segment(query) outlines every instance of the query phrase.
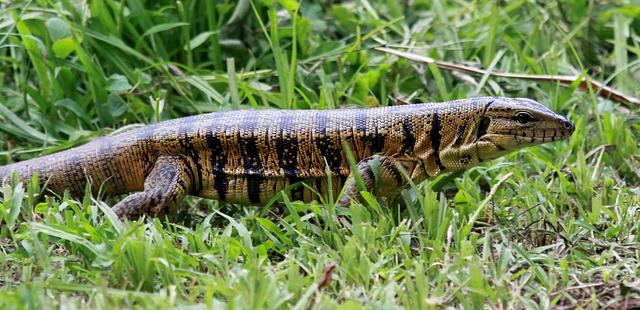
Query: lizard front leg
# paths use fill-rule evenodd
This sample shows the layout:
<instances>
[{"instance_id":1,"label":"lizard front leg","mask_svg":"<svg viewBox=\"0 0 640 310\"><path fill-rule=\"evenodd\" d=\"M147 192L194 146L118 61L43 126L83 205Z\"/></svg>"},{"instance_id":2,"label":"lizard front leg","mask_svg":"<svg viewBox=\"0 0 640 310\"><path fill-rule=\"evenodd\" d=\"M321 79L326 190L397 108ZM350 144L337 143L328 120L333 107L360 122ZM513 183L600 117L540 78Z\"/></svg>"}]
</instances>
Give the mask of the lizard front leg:
<instances>
[{"instance_id":1,"label":"lizard front leg","mask_svg":"<svg viewBox=\"0 0 640 310\"><path fill-rule=\"evenodd\" d=\"M356 167L358 173L363 182L366 191L370 192L377 196L389 197L398 194L402 188L408 185L408 181L397 166L401 165L413 180L415 171L420 168L420 163L414 160L398 159L388 156L382 156L376 155L366 158L359 162ZM338 204L344 207L349 206L352 200L359 202L363 202L357 182L352 173L347 182L344 193Z\"/></svg>"},{"instance_id":2,"label":"lizard front leg","mask_svg":"<svg viewBox=\"0 0 640 310\"><path fill-rule=\"evenodd\" d=\"M121 218L135 218L145 214L149 214L155 217L165 214L171 209L181 202L186 195L194 191L194 184L196 184L192 160L187 157L179 155L163 155L158 158L152 170L145 179L144 190L130 195L115 205L113 209L117 216Z\"/></svg>"}]
</instances>

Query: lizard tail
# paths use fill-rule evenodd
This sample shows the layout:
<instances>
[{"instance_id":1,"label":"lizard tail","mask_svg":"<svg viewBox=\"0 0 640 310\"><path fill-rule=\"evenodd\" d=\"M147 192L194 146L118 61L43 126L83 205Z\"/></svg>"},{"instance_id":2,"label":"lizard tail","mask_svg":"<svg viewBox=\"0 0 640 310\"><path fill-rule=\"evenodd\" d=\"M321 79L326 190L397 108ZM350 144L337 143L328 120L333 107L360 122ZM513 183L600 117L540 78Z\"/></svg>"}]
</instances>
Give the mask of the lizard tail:
<instances>
[{"instance_id":1,"label":"lizard tail","mask_svg":"<svg viewBox=\"0 0 640 310\"><path fill-rule=\"evenodd\" d=\"M80 164L74 164L66 157L71 156L74 149L70 150L61 152L41 157L15 163L0 167L0 183L6 184L11 181L14 175L18 181L26 184L32 179L35 174L38 174L39 183L46 186L54 191L58 189L58 184L66 182L71 193L75 196L81 195L82 189L86 184L84 180L74 177L81 174L79 172ZM75 159L80 159L76 155Z\"/></svg>"},{"instance_id":2,"label":"lizard tail","mask_svg":"<svg viewBox=\"0 0 640 310\"><path fill-rule=\"evenodd\" d=\"M44 188L60 194L68 190L73 197L79 198L83 196L88 182L94 194L101 189L113 194L139 190L143 188L145 175L152 169L155 160L137 148L135 142L126 144L118 143L109 138L102 138L84 145L60 152L0 167L0 184L9 182L15 172L19 182L28 183L37 172L39 181Z\"/></svg>"}]
</instances>

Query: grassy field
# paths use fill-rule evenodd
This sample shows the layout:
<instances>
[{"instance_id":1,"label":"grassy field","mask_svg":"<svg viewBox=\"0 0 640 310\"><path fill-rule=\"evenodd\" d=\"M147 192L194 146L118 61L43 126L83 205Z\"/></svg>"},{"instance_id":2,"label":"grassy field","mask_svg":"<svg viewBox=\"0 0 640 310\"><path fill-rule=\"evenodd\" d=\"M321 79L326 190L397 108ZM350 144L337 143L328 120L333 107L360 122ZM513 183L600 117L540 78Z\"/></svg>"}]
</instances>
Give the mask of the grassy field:
<instances>
[{"instance_id":1,"label":"grassy field","mask_svg":"<svg viewBox=\"0 0 640 310\"><path fill-rule=\"evenodd\" d=\"M275 1L36 0L0 2L0 165L69 148L104 135L153 122L212 111L272 108L319 109L359 106L384 106L408 102L429 102L484 95L516 96L533 98L575 121L577 130L570 140L526 149L455 175L444 176L403 192L400 200L385 206L374 202L345 209L317 203L307 204L284 199L280 207L264 208L227 205L199 198L188 198L179 218L120 222L108 209L117 199L88 194L81 202L58 196L37 200L38 186L4 187L0 207L0 309L25 308L242 308L346 309L403 307L413 309L453 307L470 308L622 308L640 305L640 121L637 105L605 99L592 90L578 90L578 82L570 85L458 73L412 62L373 49L382 45L458 64L515 73L589 75L628 95L640 97L640 5L619 1L447 1L443 0Z\"/></svg>"}]
</instances>

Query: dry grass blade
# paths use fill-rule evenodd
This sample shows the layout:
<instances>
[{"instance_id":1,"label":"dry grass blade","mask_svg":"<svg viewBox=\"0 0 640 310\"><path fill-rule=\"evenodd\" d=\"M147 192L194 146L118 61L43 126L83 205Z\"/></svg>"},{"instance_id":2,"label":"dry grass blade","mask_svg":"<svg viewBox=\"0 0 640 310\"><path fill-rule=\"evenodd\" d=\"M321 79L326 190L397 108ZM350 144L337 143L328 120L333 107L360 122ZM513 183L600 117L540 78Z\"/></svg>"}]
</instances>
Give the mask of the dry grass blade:
<instances>
[{"instance_id":1,"label":"dry grass blade","mask_svg":"<svg viewBox=\"0 0 640 310\"><path fill-rule=\"evenodd\" d=\"M310 303L309 304L308 309L313 309L316 303L316 300L317 296L323 288L327 286L331 283L331 279L334 272L336 268L336 263L331 263L323 268L323 276L321 280L317 283L317 288L315 293L311 299Z\"/></svg>"},{"instance_id":2,"label":"dry grass blade","mask_svg":"<svg viewBox=\"0 0 640 310\"><path fill-rule=\"evenodd\" d=\"M583 90L593 89L598 95L629 106L632 104L640 105L640 99L632 96L627 95L617 90L603 84L602 82L596 81L588 77L584 78L579 76L561 75L536 75L494 71L490 71L478 68L442 61L438 61L432 58L425 56L396 50L384 47L379 47L374 50L391 54L420 63L431 63L440 68L459 72L483 75L489 75L499 77L520 79L545 82L557 82L564 86L570 85L576 81L582 79L578 87Z\"/></svg>"}]
</instances>

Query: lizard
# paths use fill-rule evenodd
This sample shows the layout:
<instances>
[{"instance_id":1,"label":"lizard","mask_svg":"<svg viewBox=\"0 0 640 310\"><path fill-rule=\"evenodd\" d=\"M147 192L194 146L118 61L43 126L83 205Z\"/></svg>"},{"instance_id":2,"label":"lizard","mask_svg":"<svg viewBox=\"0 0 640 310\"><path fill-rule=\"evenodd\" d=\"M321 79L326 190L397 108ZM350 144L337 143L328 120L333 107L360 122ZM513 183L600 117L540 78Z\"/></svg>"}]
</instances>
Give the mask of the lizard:
<instances>
[{"instance_id":1,"label":"lizard","mask_svg":"<svg viewBox=\"0 0 640 310\"><path fill-rule=\"evenodd\" d=\"M0 182L29 181L37 171L40 183L53 193L68 191L73 196L81 198L88 183L93 191L101 189L112 195L131 193L113 206L114 213L122 218L135 218L145 214L159 216L175 210L187 194L242 205L263 205L290 185L305 183L289 192L293 200L312 201L317 194L344 188L337 205L347 206L354 201L363 201L351 167L355 167L366 190L380 197L394 197L412 181L417 183L447 172L460 171L522 148L568 138L576 128L570 120L554 112L542 104L528 98L478 97L438 103L424 103L386 107L325 110L241 110L210 113L160 122L110 136L105 136L83 145L56 153L0 167ZM357 165L349 165L346 147L350 150Z\"/></svg>"}]
</instances>

